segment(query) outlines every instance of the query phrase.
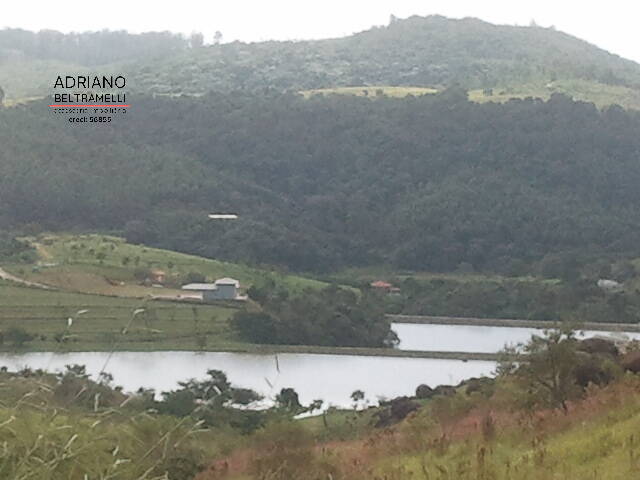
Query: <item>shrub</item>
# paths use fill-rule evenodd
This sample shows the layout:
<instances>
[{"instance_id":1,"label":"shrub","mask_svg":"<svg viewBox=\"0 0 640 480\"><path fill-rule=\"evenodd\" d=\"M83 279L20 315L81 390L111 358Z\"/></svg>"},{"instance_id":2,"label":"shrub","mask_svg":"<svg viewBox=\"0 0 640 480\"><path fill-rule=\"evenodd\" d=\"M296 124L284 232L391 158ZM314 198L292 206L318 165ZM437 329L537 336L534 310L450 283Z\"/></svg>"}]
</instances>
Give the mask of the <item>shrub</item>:
<instances>
[{"instance_id":1,"label":"shrub","mask_svg":"<svg viewBox=\"0 0 640 480\"><path fill-rule=\"evenodd\" d=\"M13 327L4 332L4 340L10 343L16 348L21 348L27 343L37 338L32 334L28 332L24 329L20 327Z\"/></svg>"}]
</instances>

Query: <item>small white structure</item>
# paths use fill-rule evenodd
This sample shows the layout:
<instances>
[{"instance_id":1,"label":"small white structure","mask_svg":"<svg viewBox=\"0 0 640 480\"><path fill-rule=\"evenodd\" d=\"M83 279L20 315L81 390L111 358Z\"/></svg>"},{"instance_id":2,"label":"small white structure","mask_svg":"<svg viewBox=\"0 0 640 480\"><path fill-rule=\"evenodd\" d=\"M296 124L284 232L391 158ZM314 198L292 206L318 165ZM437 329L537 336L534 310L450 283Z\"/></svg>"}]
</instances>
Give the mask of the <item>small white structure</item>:
<instances>
[{"instance_id":1,"label":"small white structure","mask_svg":"<svg viewBox=\"0 0 640 480\"><path fill-rule=\"evenodd\" d=\"M606 279L599 279L597 282L597 286L604 290L616 290L622 288L622 284L614 280Z\"/></svg>"},{"instance_id":2,"label":"small white structure","mask_svg":"<svg viewBox=\"0 0 640 480\"><path fill-rule=\"evenodd\" d=\"M238 291L240 286L239 281L228 277L219 279L214 283L193 283L182 286L182 290L201 292L203 301L216 300L234 300L239 298Z\"/></svg>"}]
</instances>

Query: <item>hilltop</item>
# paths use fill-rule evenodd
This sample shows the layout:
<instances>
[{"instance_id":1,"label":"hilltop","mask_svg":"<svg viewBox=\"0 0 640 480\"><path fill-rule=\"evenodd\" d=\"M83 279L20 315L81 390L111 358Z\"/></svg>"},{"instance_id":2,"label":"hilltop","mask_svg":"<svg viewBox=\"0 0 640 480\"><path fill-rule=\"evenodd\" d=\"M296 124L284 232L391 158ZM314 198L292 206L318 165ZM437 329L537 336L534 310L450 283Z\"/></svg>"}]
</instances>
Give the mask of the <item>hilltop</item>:
<instances>
[{"instance_id":1,"label":"hilltop","mask_svg":"<svg viewBox=\"0 0 640 480\"><path fill-rule=\"evenodd\" d=\"M577 38L550 28L495 25L473 18L458 20L437 16L421 17L415 16L343 38L308 41L272 41L249 43L238 42L201 46L197 42L166 33L135 35L118 32L83 34L72 37L45 31L47 42L61 47L57 49L41 47L44 39L28 37L28 31L0 31L0 85L4 85L8 100L50 93L56 69L69 74L98 70L108 73L116 71L127 74L130 91L165 95L201 95L211 91L231 93L241 90L247 92L292 92L343 87L378 86L442 89L455 84L473 91L473 98L479 101L498 100L530 96L547 98L556 91L604 106L614 103L640 109L640 65L610 53ZM107 42L99 55L87 47Z\"/></svg>"}]
</instances>

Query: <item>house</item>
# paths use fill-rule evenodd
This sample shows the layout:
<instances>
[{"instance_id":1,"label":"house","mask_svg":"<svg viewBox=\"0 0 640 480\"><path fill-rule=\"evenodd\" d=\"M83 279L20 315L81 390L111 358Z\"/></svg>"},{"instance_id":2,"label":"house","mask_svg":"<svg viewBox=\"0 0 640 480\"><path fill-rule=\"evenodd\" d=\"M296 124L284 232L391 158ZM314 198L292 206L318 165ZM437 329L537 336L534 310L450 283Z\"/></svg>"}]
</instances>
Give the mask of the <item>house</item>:
<instances>
[{"instance_id":1,"label":"house","mask_svg":"<svg viewBox=\"0 0 640 480\"><path fill-rule=\"evenodd\" d=\"M234 300L239 298L238 292L240 285L237 280L230 278L222 278L213 283L193 283L182 286L182 290L197 292L201 293L203 301L222 300Z\"/></svg>"},{"instance_id":2,"label":"house","mask_svg":"<svg viewBox=\"0 0 640 480\"><path fill-rule=\"evenodd\" d=\"M153 284L164 284L166 280L166 274L164 271L157 269L152 269L149 273L149 281Z\"/></svg>"},{"instance_id":3,"label":"house","mask_svg":"<svg viewBox=\"0 0 640 480\"><path fill-rule=\"evenodd\" d=\"M239 281L231 278L226 277L216 280L215 284L220 299L235 299L238 295L238 290L240 286Z\"/></svg>"},{"instance_id":4,"label":"house","mask_svg":"<svg viewBox=\"0 0 640 480\"><path fill-rule=\"evenodd\" d=\"M394 286L390 283L378 280L379 281L372 282L370 285L374 290L385 293L398 294L400 293L400 289Z\"/></svg>"},{"instance_id":5,"label":"house","mask_svg":"<svg viewBox=\"0 0 640 480\"><path fill-rule=\"evenodd\" d=\"M373 289L381 291L389 292L391 290L392 286L390 283L378 280L379 281L372 282L370 285Z\"/></svg>"}]
</instances>

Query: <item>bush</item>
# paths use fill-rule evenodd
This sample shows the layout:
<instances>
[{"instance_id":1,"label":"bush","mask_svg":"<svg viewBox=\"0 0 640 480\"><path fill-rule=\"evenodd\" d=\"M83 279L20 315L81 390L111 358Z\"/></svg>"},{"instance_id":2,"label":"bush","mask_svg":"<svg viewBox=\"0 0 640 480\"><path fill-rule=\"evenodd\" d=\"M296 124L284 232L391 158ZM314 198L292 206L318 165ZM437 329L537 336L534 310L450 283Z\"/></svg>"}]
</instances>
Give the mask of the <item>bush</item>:
<instances>
[{"instance_id":1,"label":"bush","mask_svg":"<svg viewBox=\"0 0 640 480\"><path fill-rule=\"evenodd\" d=\"M3 337L5 341L11 344L16 348L21 348L27 343L37 338L32 334L28 332L24 329L20 327L12 327L5 332Z\"/></svg>"}]
</instances>

